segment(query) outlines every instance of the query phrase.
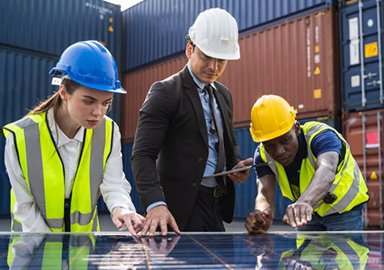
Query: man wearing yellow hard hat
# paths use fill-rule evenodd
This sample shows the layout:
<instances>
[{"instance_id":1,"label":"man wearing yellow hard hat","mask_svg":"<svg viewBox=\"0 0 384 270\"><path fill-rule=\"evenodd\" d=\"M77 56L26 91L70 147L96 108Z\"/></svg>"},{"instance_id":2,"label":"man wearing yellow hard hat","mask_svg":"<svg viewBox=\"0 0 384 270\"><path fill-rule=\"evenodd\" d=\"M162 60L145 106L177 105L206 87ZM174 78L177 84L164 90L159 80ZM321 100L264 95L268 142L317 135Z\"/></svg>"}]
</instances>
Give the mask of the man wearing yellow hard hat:
<instances>
[{"instance_id":1,"label":"man wearing yellow hard hat","mask_svg":"<svg viewBox=\"0 0 384 270\"><path fill-rule=\"evenodd\" d=\"M315 231L362 230L362 206L369 199L365 182L358 166L350 151L350 147L342 135L333 128L321 122L308 122L301 126L296 120L296 111L284 98L274 95L264 95L257 100L251 111L251 121L250 132L254 141L259 143L254 156L256 166L258 190L255 203L255 210L249 213L245 224L249 233L265 233L273 223L274 215L274 194L277 180L283 195L294 202L287 207L283 220L290 225L298 230Z\"/></svg>"}]
</instances>

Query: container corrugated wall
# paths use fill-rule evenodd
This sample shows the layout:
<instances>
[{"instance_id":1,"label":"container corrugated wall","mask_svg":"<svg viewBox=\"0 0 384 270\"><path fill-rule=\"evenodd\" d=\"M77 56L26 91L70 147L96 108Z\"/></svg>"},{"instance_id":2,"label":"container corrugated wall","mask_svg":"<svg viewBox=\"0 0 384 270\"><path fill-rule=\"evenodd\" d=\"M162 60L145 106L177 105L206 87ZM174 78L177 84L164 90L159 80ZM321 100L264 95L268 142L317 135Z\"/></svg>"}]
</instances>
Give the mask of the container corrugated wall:
<instances>
[{"instance_id":1,"label":"container corrugated wall","mask_svg":"<svg viewBox=\"0 0 384 270\"><path fill-rule=\"evenodd\" d=\"M1 0L0 5L0 43L1 44L59 56L65 48L71 44L80 40L95 39L105 44L111 51L114 56L119 59L121 51L121 35L122 31L120 6L115 5L101 0L32 0L28 1L22 0Z\"/></svg>"},{"instance_id":2,"label":"container corrugated wall","mask_svg":"<svg viewBox=\"0 0 384 270\"><path fill-rule=\"evenodd\" d=\"M298 118L326 117L331 118L338 118L340 111L340 90L338 78L339 67L337 61L338 57L336 21L334 9L326 9L321 11L243 36L239 41L241 49L241 59L237 61L230 61L223 75L219 80L227 86L233 94L234 108L234 121L236 126L248 125L250 121L250 110L257 98L264 94L269 94L273 93L285 97L298 111ZM121 122L122 136L125 140L132 140L134 136L139 110L150 86L154 81L163 79L180 70L187 61L186 56L182 54L171 59L129 72L124 75L123 85L135 91L123 97Z\"/></svg>"},{"instance_id":3,"label":"container corrugated wall","mask_svg":"<svg viewBox=\"0 0 384 270\"><path fill-rule=\"evenodd\" d=\"M178 0L147 0L123 12L123 18L124 36L126 37L124 65L124 71L128 71L146 64L180 53L185 47L185 36L199 13L207 8L220 7L225 9L234 16L238 23L240 32L253 28L276 22L283 19L316 9L323 9L336 1L331 0L256 0L243 0L239 1L231 0L186 0L182 1Z\"/></svg>"},{"instance_id":4,"label":"container corrugated wall","mask_svg":"<svg viewBox=\"0 0 384 270\"><path fill-rule=\"evenodd\" d=\"M54 57L44 57L38 54L33 54L22 51L10 50L0 48L0 88L1 102L0 111L0 126L18 119L25 115L32 107L52 93L55 88L51 84L51 77L48 73L51 68L55 66L57 59Z\"/></svg>"},{"instance_id":5,"label":"container corrugated wall","mask_svg":"<svg viewBox=\"0 0 384 270\"><path fill-rule=\"evenodd\" d=\"M337 30L337 16L333 9L326 9L259 31L255 32L241 38L241 60L230 62L221 80L232 91L234 103L234 121L238 124L248 123L250 119L250 110L257 98L264 94L276 94L285 97L291 105L298 109L298 118L306 118L324 116L334 116L339 114L340 106L340 90L338 80L339 65L338 61Z\"/></svg>"},{"instance_id":6,"label":"container corrugated wall","mask_svg":"<svg viewBox=\"0 0 384 270\"><path fill-rule=\"evenodd\" d=\"M379 181L383 179L383 175L384 161L383 163L384 135L383 129L384 123L384 109L381 110L372 110L361 112L352 112L346 113L343 117L343 125L344 135L351 148L351 151L357 162L366 180L370 197L367 208L368 208L366 223L370 227L383 226L383 206L382 201L384 193L383 192L383 184ZM381 161L380 159L379 152L381 152Z\"/></svg>"},{"instance_id":7,"label":"container corrugated wall","mask_svg":"<svg viewBox=\"0 0 384 270\"><path fill-rule=\"evenodd\" d=\"M359 1L346 7L341 10L342 51L343 59L342 63L343 81L343 109L346 111L357 111L384 108L383 80L383 70L382 66L383 60L383 47L382 49L384 27L383 23L384 9L382 2L374 0L369 0L365 1Z\"/></svg>"}]
</instances>

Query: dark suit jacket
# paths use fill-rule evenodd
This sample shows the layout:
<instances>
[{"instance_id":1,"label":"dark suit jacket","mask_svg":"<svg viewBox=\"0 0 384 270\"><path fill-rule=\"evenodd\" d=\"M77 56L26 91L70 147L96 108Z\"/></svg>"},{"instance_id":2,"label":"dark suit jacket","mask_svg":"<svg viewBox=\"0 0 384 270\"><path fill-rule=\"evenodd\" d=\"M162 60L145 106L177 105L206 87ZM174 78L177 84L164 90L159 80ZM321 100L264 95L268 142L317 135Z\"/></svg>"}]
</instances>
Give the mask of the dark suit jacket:
<instances>
[{"instance_id":1,"label":"dark suit jacket","mask_svg":"<svg viewBox=\"0 0 384 270\"><path fill-rule=\"evenodd\" d=\"M131 159L132 170L143 206L146 208L151 204L158 201L165 201L170 211L175 218L178 225L182 231L188 221L202 178L208 156L208 134L203 110L196 86L186 66L182 71L162 81L153 83L141 108ZM215 82L216 89L215 95L222 114L224 125L224 137L227 168L232 168L240 160L238 147L235 137L232 122L232 100L231 93L222 84ZM221 199L221 204L223 220L230 223L233 217L234 203L234 187L232 181L227 179L228 195Z\"/></svg>"}]
</instances>

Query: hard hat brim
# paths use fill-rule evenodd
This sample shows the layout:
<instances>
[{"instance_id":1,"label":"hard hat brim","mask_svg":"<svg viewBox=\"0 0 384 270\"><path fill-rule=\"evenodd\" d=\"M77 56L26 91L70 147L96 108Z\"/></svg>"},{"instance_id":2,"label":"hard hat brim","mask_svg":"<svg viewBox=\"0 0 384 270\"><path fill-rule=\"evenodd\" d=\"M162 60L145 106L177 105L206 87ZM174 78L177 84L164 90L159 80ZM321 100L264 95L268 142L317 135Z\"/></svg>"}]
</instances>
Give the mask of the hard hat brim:
<instances>
[{"instance_id":1,"label":"hard hat brim","mask_svg":"<svg viewBox=\"0 0 384 270\"><path fill-rule=\"evenodd\" d=\"M240 51L238 48L237 51L234 53L228 54L220 53L209 51L205 49L200 48L196 43L196 45L199 49L200 50L206 55L212 58L226 60L236 60L240 59Z\"/></svg>"}]
</instances>

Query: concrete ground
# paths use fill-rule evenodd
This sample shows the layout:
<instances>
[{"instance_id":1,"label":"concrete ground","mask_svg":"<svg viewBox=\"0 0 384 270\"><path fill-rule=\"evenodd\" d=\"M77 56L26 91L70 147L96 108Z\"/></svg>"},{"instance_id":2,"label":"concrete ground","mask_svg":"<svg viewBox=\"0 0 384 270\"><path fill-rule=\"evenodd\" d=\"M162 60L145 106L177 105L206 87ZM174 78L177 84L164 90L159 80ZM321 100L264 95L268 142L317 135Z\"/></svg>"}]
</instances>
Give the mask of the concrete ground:
<instances>
[{"instance_id":1,"label":"concrete ground","mask_svg":"<svg viewBox=\"0 0 384 270\"><path fill-rule=\"evenodd\" d=\"M236 219L231 223L229 224L225 223L226 231L229 232L246 232L246 230L244 226L244 219ZM99 216L101 231L117 231L112 222L109 215L108 214L104 214ZM10 221L9 217L0 217L0 232L5 232L9 231L10 225ZM276 223L272 226L271 231L293 231L293 229L289 226L282 224L281 224L274 222Z\"/></svg>"}]
</instances>

